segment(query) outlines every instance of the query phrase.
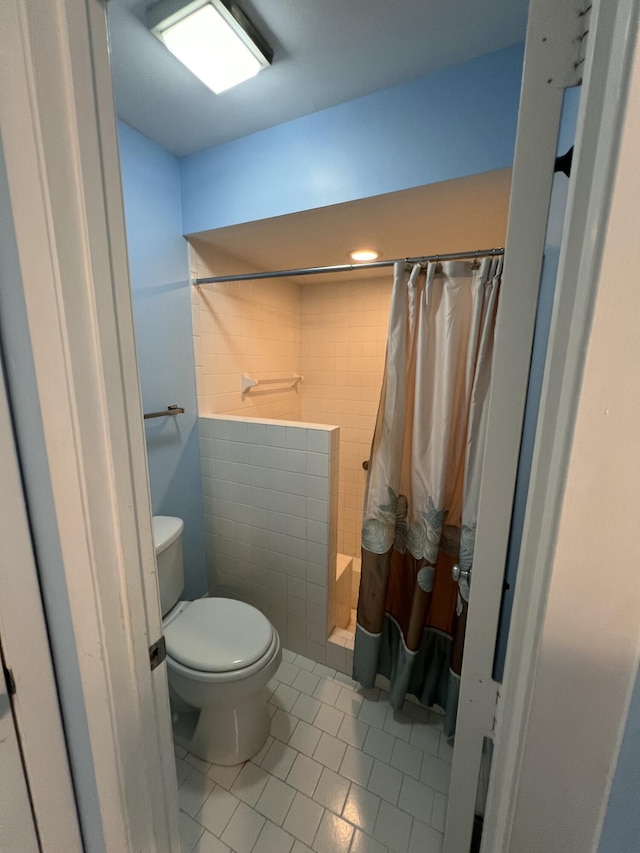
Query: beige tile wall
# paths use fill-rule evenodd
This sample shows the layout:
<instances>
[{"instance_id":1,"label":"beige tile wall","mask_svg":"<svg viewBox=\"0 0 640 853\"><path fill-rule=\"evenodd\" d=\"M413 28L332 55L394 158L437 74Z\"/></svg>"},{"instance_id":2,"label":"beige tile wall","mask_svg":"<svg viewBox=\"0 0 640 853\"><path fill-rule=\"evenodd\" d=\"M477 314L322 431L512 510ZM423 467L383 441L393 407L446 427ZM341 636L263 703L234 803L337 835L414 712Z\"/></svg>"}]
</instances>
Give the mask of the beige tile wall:
<instances>
[{"instance_id":1,"label":"beige tile wall","mask_svg":"<svg viewBox=\"0 0 640 853\"><path fill-rule=\"evenodd\" d=\"M384 367L392 280L388 270L386 275L375 279L304 285L302 300L302 371L305 377L302 399L302 417L304 421L335 424L340 426L340 439L338 552L360 557L360 528L366 476L361 464L369 456L377 412Z\"/></svg>"},{"instance_id":2,"label":"beige tile wall","mask_svg":"<svg viewBox=\"0 0 640 853\"><path fill-rule=\"evenodd\" d=\"M369 457L384 366L392 278L388 270L377 278L345 281L315 281L301 285L288 280L276 280L209 285L193 288L194 322L194 342L200 416L223 414L337 425L340 429L338 552L359 558L361 517L366 476L361 463ZM191 253L192 276L202 277L247 269L240 260L218 252L213 260L210 248L195 241ZM260 379L301 373L306 379L294 390L239 393L242 372Z\"/></svg>"},{"instance_id":3,"label":"beige tile wall","mask_svg":"<svg viewBox=\"0 0 640 853\"><path fill-rule=\"evenodd\" d=\"M222 414L260 418L301 420L301 388L280 390L278 386L241 393L241 377L243 373L254 378L265 379L292 376L300 370L300 285L288 280L271 280L212 284L193 288L193 322L199 415ZM207 247L196 243L191 249L191 276L205 277L247 269L239 260L218 252L213 260Z\"/></svg>"}]
</instances>

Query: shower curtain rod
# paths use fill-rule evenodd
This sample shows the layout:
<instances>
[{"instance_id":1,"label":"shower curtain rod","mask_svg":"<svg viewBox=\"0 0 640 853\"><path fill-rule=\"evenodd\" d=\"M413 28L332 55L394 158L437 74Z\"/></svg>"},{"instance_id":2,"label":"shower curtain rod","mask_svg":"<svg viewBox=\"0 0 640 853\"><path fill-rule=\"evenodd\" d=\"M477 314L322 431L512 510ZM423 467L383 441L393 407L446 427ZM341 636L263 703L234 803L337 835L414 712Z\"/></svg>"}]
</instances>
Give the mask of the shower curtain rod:
<instances>
[{"instance_id":1,"label":"shower curtain rod","mask_svg":"<svg viewBox=\"0 0 640 853\"><path fill-rule=\"evenodd\" d=\"M388 267L398 262L412 263L425 263L431 261L439 261L473 259L479 259L483 257L500 256L504 254L504 248L489 249L465 252L439 254L417 257L396 259L364 263L303 268L261 272L233 275L226 275L203 278L197 278L192 282L196 285L264 279L355 271L365 269Z\"/></svg>"}]
</instances>

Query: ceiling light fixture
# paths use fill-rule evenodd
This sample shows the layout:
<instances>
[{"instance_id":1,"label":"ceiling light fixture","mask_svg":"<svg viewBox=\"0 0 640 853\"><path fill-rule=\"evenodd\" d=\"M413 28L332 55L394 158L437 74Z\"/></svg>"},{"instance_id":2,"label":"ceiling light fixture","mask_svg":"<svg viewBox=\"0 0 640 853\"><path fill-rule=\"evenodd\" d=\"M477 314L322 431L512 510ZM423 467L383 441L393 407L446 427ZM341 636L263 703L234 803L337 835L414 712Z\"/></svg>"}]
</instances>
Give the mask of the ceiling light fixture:
<instances>
[{"instance_id":1,"label":"ceiling light fixture","mask_svg":"<svg viewBox=\"0 0 640 853\"><path fill-rule=\"evenodd\" d=\"M272 63L273 51L234 0L193 0L187 3L183 0L163 0L150 8L147 14L147 24L153 33L192 73L217 94L225 91L252 77Z\"/></svg>"},{"instance_id":2,"label":"ceiling light fixture","mask_svg":"<svg viewBox=\"0 0 640 853\"><path fill-rule=\"evenodd\" d=\"M371 249L360 249L349 252L350 257L353 261L360 262L373 261L380 257L381 252Z\"/></svg>"}]
</instances>

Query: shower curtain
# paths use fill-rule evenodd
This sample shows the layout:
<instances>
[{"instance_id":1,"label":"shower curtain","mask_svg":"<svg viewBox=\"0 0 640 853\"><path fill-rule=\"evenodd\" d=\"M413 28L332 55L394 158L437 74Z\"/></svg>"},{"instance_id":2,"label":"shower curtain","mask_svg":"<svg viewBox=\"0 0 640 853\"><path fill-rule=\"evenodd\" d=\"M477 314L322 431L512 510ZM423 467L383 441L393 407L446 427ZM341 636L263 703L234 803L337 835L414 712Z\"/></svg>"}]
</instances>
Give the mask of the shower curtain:
<instances>
[{"instance_id":1,"label":"shower curtain","mask_svg":"<svg viewBox=\"0 0 640 853\"><path fill-rule=\"evenodd\" d=\"M372 686L377 672L390 679L390 704L400 709L408 692L430 707L439 705L445 712L445 734L454 735L469 587L452 579L453 564L472 569L496 311L503 259L485 258L478 263L458 261L411 267L403 262L395 264L385 371L368 472L362 528L362 567L352 676L365 686Z\"/></svg>"}]
</instances>

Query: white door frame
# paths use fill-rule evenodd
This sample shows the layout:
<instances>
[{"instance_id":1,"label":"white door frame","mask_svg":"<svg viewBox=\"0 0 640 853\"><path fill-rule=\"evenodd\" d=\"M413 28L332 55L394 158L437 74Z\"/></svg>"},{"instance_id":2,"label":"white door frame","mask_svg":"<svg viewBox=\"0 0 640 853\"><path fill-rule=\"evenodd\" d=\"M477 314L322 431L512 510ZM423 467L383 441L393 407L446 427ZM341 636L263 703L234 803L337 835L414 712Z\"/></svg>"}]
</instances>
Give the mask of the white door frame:
<instances>
[{"instance_id":1,"label":"white door frame","mask_svg":"<svg viewBox=\"0 0 640 853\"><path fill-rule=\"evenodd\" d=\"M510 635L501 700L504 713L499 715L482 850L498 853L512 850L512 828L523 785L523 757L526 749L539 751L528 730L537 681L550 662L540 660L540 649L549 605L557 538L593 314L601 278L620 142L627 107L629 76L638 42L639 0L620 0L616 3L596 0L592 10L570 188L558 273L558 279L540 409ZM562 822L574 848L554 835L560 849L589 851L597 839L606 801L606 774L602 774L594 787L601 786L602 797L588 807L577 769L572 788L580 800L578 827L564 808ZM618 733L601 714L587 739L583 720L580 730L584 751L599 753L598 766L615 766ZM637 278L637 240L633 252L627 251L636 238L630 229L623 236L619 276ZM624 561L607 581L619 589L618 600L626 613L633 613L627 582L629 562ZM585 563L567 579L576 589L575 612L588 614ZM558 790L558 780L550 776L534 784L553 792L559 803L566 802L567 789ZM637 652L631 643L626 652L630 694L637 665ZM534 825L543 836L546 815L532 803ZM541 840L536 847L535 831L528 832L527 850L547 849ZM580 763L570 743L564 763ZM548 710L560 720L563 697L557 694L557 707ZM594 644L602 646L597 626L590 622ZM610 513L600 514L603 542ZM569 687L579 708L580 692L576 683ZM596 661L594 650L584 646L582 653ZM635 448L622 449L637 456ZM630 557L631 541L624 554ZM636 530L627 529L631 540Z\"/></svg>"},{"instance_id":2,"label":"white door frame","mask_svg":"<svg viewBox=\"0 0 640 853\"><path fill-rule=\"evenodd\" d=\"M3 304L3 342L25 487L85 849L89 851L179 851L177 796L165 665L150 670L149 645L162 636L140 396L137 372L116 130L104 4L98 0L4 0L0 5L0 128L17 255L17 273Z\"/></svg>"},{"instance_id":3,"label":"white door frame","mask_svg":"<svg viewBox=\"0 0 640 853\"><path fill-rule=\"evenodd\" d=\"M492 676L528 381L557 142L565 87L579 81L582 69L577 67L583 43L579 37L585 28L579 2L558 2L554 0L532 0L529 13L510 202L502 287L497 318L487 432L480 497L455 740L445 831L444 853L467 853L470 847L484 739L492 738L499 686ZM515 616L510 631L518 631Z\"/></svg>"}]
</instances>

